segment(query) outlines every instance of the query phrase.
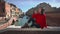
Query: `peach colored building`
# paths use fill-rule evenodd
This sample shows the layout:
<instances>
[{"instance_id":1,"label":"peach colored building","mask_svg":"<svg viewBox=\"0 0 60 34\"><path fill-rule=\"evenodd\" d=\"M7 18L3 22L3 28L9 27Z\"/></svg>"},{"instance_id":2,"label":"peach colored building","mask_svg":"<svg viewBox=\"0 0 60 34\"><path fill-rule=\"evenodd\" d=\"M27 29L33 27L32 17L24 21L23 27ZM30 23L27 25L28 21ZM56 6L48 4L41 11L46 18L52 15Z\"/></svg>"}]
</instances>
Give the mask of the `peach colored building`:
<instances>
[{"instance_id":1,"label":"peach colored building","mask_svg":"<svg viewBox=\"0 0 60 34\"><path fill-rule=\"evenodd\" d=\"M0 17L6 17L7 18L11 16L10 14L11 14L10 10L10 6L8 2L7 4L4 0L0 0Z\"/></svg>"},{"instance_id":2,"label":"peach colored building","mask_svg":"<svg viewBox=\"0 0 60 34\"><path fill-rule=\"evenodd\" d=\"M15 13L17 17L19 14L19 10L20 9L16 8L16 12Z\"/></svg>"},{"instance_id":3,"label":"peach colored building","mask_svg":"<svg viewBox=\"0 0 60 34\"><path fill-rule=\"evenodd\" d=\"M16 13L16 6L14 4L10 4L10 8L11 16L12 17L16 16L15 11Z\"/></svg>"},{"instance_id":4,"label":"peach colored building","mask_svg":"<svg viewBox=\"0 0 60 34\"><path fill-rule=\"evenodd\" d=\"M16 15L18 16L22 14L23 14L22 10L21 10L18 8L16 8Z\"/></svg>"},{"instance_id":5,"label":"peach colored building","mask_svg":"<svg viewBox=\"0 0 60 34\"><path fill-rule=\"evenodd\" d=\"M9 3L5 3L5 5L6 17L7 18L11 17L10 5Z\"/></svg>"},{"instance_id":6,"label":"peach colored building","mask_svg":"<svg viewBox=\"0 0 60 34\"><path fill-rule=\"evenodd\" d=\"M18 7L17 9L16 5L9 3L8 3L4 1L0 0L1 1L0 4L0 16L3 17L3 16L7 18L8 18L21 15L22 13L22 12Z\"/></svg>"}]
</instances>

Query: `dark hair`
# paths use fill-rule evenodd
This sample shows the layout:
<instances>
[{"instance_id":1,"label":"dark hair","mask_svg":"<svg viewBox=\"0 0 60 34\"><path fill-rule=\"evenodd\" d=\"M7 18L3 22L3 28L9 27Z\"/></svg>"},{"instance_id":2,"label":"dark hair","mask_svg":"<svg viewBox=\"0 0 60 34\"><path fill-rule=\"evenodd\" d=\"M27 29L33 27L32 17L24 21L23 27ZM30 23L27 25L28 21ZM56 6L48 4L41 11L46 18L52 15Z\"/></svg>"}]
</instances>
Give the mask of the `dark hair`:
<instances>
[{"instance_id":1,"label":"dark hair","mask_svg":"<svg viewBox=\"0 0 60 34\"><path fill-rule=\"evenodd\" d=\"M35 11L36 11L38 10L34 10L33 13L34 15Z\"/></svg>"},{"instance_id":2,"label":"dark hair","mask_svg":"<svg viewBox=\"0 0 60 34\"><path fill-rule=\"evenodd\" d=\"M41 8L41 14L43 14L44 10L45 9Z\"/></svg>"},{"instance_id":3,"label":"dark hair","mask_svg":"<svg viewBox=\"0 0 60 34\"><path fill-rule=\"evenodd\" d=\"M44 12L44 9L42 7L42 12Z\"/></svg>"}]
</instances>

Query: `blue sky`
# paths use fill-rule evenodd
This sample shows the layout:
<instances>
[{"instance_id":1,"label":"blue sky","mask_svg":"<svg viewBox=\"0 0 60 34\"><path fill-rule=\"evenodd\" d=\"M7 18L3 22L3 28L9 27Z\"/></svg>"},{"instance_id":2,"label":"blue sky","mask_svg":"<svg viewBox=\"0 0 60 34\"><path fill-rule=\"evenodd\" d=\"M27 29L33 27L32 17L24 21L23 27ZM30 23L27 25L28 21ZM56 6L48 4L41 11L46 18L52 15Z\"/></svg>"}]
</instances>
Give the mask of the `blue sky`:
<instances>
[{"instance_id":1,"label":"blue sky","mask_svg":"<svg viewBox=\"0 0 60 34\"><path fill-rule=\"evenodd\" d=\"M6 2L12 3L16 5L18 8L22 9L23 12L25 12L29 9L36 6L41 3L45 2L48 3L53 7L60 7L60 0L6 0Z\"/></svg>"}]
</instances>

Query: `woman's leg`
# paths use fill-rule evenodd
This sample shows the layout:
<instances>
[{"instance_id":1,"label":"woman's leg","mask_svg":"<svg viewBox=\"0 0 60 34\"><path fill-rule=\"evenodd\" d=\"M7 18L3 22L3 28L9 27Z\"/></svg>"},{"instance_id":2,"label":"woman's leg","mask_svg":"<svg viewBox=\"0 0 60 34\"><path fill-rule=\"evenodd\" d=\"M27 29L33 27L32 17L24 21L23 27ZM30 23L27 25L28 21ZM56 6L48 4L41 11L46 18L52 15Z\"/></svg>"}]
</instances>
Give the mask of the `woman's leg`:
<instances>
[{"instance_id":1,"label":"woman's leg","mask_svg":"<svg viewBox=\"0 0 60 34\"><path fill-rule=\"evenodd\" d=\"M35 24L35 20L33 19L31 19L32 23L31 27L33 27Z\"/></svg>"},{"instance_id":2,"label":"woman's leg","mask_svg":"<svg viewBox=\"0 0 60 34\"><path fill-rule=\"evenodd\" d=\"M37 24L33 25L37 28L40 28L40 25Z\"/></svg>"},{"instance_id":3,"label":"woman's leg","mask_svg":"<svg viewBox=\"0 0 60 34\"><path fill-rule=\"evenodd\" d=\"M34 22L33 22L31 26L31 27L35 26L36 28L40 28L40 25L39 25Z\"/></svg>"}]
</instances>

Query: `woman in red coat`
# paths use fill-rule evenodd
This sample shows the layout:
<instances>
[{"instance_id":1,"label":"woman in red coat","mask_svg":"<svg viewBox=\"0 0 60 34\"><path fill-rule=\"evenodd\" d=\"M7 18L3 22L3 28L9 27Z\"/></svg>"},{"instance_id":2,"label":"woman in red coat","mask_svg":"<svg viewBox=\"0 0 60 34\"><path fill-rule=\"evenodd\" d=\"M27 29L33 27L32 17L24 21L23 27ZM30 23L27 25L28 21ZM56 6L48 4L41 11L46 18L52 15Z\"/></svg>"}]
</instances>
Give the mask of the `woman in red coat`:
<instances>
[{"instance_id":1,"label":"woman in red coat","mask_svg":"<svg viewBox=\"0 0 60 34\"><path fill-rule=\"evenodd\" d=\"M40 25L39 25L36 22L37 11L36 10L33 13L32 17L30 17L27 23L31 23L32 22L31 27L35 26L36 28L40 28ZM33 18L32 18L33 17Z\"/></svg>"},{"instance_id":2,"label":"woman in red coat","mask_svg":"<svg viewBox=\"0 0 60 34\"><path fill-rule=\"evenodd\" d=\"M33 17L36 21L36 24L38 24L42 30L44 27L47 28L46 21L46 15L42 12L44 12L44 9L40 8L39 7L38 13L32 15L32 19Z\"/></svg>"}]
</instances>

